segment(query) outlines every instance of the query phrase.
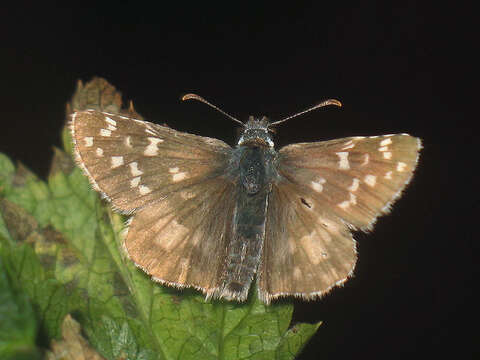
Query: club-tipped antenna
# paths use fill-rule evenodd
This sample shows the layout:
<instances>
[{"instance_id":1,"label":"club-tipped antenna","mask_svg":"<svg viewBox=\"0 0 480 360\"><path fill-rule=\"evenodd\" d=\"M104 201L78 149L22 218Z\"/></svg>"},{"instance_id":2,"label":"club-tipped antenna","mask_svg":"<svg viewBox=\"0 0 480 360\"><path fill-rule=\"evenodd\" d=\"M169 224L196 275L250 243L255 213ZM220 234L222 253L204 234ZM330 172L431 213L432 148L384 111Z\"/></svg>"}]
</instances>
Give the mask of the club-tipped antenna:
<instances>
[{"instance_id":1,"label":"club-tipped antenna","mask_svg":"<svg viewBox=\"0 0 480 360\"><path fill-rule=\"evenodd\" d=\"M276 125L277 125L286 121L304 114L322 107L330 105L334 105L340 107L342 106L341 102L335 99L328 99L305 110L295 114L287 117L278 121L273 122L269 124L269 127Z\"/></svg>"},{"instance_id":2,"label":"club-tipped antenna","mask_svg":"<svg viewBox=\"0 0 480 360\"><path fill-rule=\"evenodd\" d=\"M214 109L218 111L232 120L239 123L243 126L245 126L245 124L231 115L227 113L218 107L205 100L205 99L198 95L190 93L191 94L187 94L182 97L182 101L189 100L196 100L204 103L208 105Z\"/></svg>"}]
</instances>

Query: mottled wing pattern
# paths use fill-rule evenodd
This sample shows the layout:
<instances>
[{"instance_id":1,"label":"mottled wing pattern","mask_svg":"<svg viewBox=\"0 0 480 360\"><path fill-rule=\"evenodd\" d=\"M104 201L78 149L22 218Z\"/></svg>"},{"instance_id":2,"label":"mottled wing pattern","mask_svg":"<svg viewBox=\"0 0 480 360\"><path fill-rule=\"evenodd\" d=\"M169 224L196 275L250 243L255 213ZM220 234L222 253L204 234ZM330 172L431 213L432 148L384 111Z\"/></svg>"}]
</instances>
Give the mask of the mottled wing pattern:
<instances>
[{"instance_id":1,"label":"mottled wing pattern","mask_svg":"<svg viewBox=\"0 0 480 360\"><path fill-rule=\"evenodd\" d=\"M326 292L334 286L342 284L353 271L356 259L355 243L347 227L336 218L316 208L319 204L314 204L309 193L304 191L291 184L286 183L278 186L274 186L270 195L267 217L265 239L261 261L258 272L259 297L267 304L273 299L282 296L292 295L309 299Z\"/></svg>"},{"instance_id":2,"label":"mottled wing pattern","mask_svg":"<svg viewBox=\"0 0 480 360\"><path fill-rule=\"evenodd\" d=\"M220 140L198 136L173 130L167 127L114 114L90 110L73 113L71 127L74 141L77 162L87 175L95 188L111 201L116 209L125 213L130 213L171 193L208 179L218 177L227 165L231 148Z\"/></svg>"},{"instance_id":3,"label":"mottled wing pattern","mask_svg":"<svg viewBox=\"0 0 480 360\"><path fill-rule=\"evenodd\" d=\"M193 286L211 294L219 287L220 275L224 266L223 261L230 234L234 203L234 185L222 177L230 159L231 148L222 141L180 132L166 127L114 114L90 110L73 113L71 125L77 162L84 171L95 189L112 202L115 209L127 214L133 214L124 246L132 260L156 280L176 286Z\"/></svg>"},{"instance_id":4,"label":"mottled wing pattern","mask_svg":"<svg viewBox=\"0 0 480 360\"><path fill-rule=\"evenodd\" d=\"M345 138L322 142L293 144L279 150L278 170L279 176L269 197L265 241L259 273L260 297L267 302L274 298L285 295L295 295L308 299L320 296L336 285L340 285L352 274L356 259L355 243L349 229L370 230L378 216L388 212L392 203L410 180L417 163L421 140L405 134L380 136Z\"/></svg>"},{"instance_id":5,"label":"mottled wing pattern","mask_svg":"<svg viewBox=\"0 0 480 360\"><path fill-rule=\"evenodd\" d=\"M202 291L209 297L217 297L223 284L223 277L228 248L232 241L233 215L235 202L234 189L231 184L221 179L213 179L191 186L184 190L171 193L163 199L138 211L131 222L125 242L125 247L131 259L155 280L170 285L179 287L192 286Z\"/></svg>"}]
</instances>

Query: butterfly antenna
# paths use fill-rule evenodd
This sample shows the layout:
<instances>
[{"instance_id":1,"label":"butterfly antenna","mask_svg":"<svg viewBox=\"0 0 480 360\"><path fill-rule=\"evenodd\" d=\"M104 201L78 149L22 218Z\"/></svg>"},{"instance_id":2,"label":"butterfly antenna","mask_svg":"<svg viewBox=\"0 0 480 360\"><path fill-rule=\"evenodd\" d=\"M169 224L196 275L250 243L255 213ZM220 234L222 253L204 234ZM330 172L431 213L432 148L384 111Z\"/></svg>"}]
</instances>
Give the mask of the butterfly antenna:
<instances>
[{"instance_id":1,"label":"butterfly antenna","mask_svg":"<svg viewBox=\"0 0 480 360\"><path fill-rule=\"evenodd\" d=\"M239 123L243 126L245 126L245 124L229 114L222 110L218 107L205 100L205 99L198 95L194 94L187 94L182 97L182 101L189 100L196 100L204 103L208 105L214 109L218 111L232 120Z\"/></svg>"},{"instance_id":2,"label":"butterfly antenna","mask_svg":"<svg viewBox=\"0 0 480 360\"><path fill-rule=\"evenodd\" d=\"M328 99L305 110L295 114L287 117L281 120L273 122L269 124L269 128L271 126L277 125L293 118L297 117L306 113L317 109L328 105L334 105L340 107L342 106L341 102L335 99Z\"/></svg>"}]
</instances>

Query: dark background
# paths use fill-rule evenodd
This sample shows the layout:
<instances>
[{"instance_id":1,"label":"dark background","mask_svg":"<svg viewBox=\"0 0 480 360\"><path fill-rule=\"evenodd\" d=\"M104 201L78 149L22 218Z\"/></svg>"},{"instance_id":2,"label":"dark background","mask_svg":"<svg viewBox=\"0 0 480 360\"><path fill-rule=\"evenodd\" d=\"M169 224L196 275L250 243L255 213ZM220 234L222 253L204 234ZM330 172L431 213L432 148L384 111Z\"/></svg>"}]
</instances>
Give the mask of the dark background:
<instances>
[{"instance_id":1,"label":"dark background","mask_svg":"<svg viewBox=\"0 0 480 360\"><path fill-rule=\"evenodd\" d=\"M338 137L406 132L423 138L424 144L418 169L411 184L390 215L380 219L373 234L356 234L360 255L354 278L318 302L297 302L294 321L324 322L299 359L344 359L353 357L379 359L403 358L422 355L431 358L443 355L470 358L478 349L478 312L473 305L473 291L476 286L478 237L474 231L479 214L477 137L473 134L479 118L473 110L478 92L474 85L470 47L478 42L473 24L468 21L469 8L441 8L439 3L403 1L394 6L383 2L337 7L327 4L286 6L258 4L252 7L182 3L151 7L137 3L103 3L94 7L82 7L80 3L38 8L19 2L2 10L0 60L2 77L0 87L0 151L21 162L43 177L47 176L53 145L60 146L59 133L64 121L64 106L73 93L77 79L88 81L95 75L104 77L123 92L124 100L132 99L138 112L153 122L166 122L175 129L218 138L234 145L236 133L234 123L201 103L180 103L180 95L194 91L244 121L250 114L280 119L327 98L337 98L344 104L343 108L325 108L286 123L278 128L277 147L293 142L325 140Z\"/></svg>"}]
</instances>

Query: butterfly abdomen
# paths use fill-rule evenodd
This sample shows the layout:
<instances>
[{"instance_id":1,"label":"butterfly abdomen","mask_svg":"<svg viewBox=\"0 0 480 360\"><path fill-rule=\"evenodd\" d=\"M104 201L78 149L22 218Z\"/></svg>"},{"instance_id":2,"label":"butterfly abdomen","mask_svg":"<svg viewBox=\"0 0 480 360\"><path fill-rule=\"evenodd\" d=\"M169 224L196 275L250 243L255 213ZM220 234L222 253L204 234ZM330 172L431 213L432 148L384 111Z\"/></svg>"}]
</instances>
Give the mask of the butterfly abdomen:
<instances>
[{"instance_id":1,"label":"butterfly abdomen","mask_svg":"<svg viewBox=\"0 0 480 360\"><path fill-rule=\"evenodd\" d=\"M233 234L226 260L224 278L220 296L229 299L246 300L251 283L256 272L260 261L265 233L265 223L268 195L270 191L270 185L267 176L267 168L269 164L269 150L262 147L252 146L244 146L238 149L239 153L237 190L233 226Z\"/></svg>"}]
</instances>

